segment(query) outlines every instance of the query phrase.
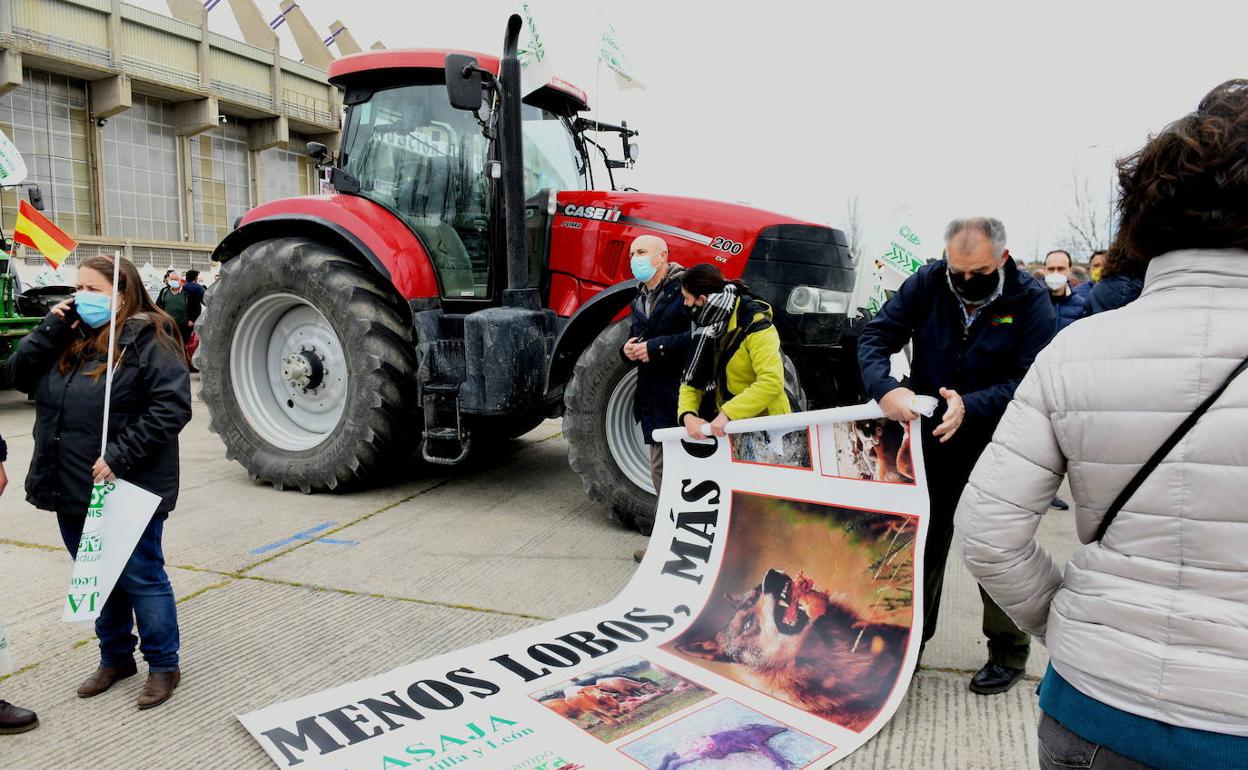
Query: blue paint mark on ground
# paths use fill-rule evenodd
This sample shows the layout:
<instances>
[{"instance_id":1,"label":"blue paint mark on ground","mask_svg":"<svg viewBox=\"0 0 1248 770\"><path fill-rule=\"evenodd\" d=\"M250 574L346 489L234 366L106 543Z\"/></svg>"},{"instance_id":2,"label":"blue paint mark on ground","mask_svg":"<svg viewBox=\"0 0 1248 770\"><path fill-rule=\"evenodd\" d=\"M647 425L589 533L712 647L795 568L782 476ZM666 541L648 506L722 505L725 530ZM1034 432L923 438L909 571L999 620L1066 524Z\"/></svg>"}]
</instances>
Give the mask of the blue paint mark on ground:
<instances>
[{"instance_id":1,"label":"blue paint mark on ground","mask_svg":"<svg viewBox=\"0 0 1248 770\"><path fill-rule=\"evenodd\" d=\"M263 554L281 547L300 541L316 541L328 544L357 546L359 541L319 537L315 534L334 526L336 522L331 521L316 526L310 529L296 533L289 537L260 547L249 551L254 555Z\"/></svg>"}]
</instances>

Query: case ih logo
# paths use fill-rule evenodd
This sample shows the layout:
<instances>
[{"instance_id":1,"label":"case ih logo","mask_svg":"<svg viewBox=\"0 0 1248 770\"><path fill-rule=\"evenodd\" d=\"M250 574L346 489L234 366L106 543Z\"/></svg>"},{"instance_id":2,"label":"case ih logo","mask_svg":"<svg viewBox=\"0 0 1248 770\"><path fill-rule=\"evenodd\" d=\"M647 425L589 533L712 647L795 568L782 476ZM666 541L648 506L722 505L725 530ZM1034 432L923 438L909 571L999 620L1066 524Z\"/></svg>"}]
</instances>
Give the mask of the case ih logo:
<instances>
[{"instance_id":1,"label":"case ih logo","mask_svg":"<svg viewBox=\"0 0 1248 770\"><path fill-rule=\"evenodd\" d=\"M565 208L563 212L565 216L609 222L614 222L619 221L621 214L621 210L617 207L608 208L588 206L581 206L573 204L569 204Z\"/></svg>"}]
</instances>

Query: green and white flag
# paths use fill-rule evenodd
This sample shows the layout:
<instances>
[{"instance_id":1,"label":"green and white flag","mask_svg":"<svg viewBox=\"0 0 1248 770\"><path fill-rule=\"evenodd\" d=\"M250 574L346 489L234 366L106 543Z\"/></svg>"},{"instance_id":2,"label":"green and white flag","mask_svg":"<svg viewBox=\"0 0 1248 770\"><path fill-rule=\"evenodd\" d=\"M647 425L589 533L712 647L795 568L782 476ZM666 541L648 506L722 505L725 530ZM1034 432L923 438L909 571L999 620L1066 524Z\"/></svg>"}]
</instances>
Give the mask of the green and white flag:
<instances>
[{"instance_id":1,"label":"green and white flag","mask_svg":"<svg viewBox=\"0 0 1248 770\"><path fill-rule=\"evenodd\" d=\"M9 186L21 184L28 175L28 170L18 150L6 135L0 130L0 186Z\"/></svg>"},{"instance_id":2,"label":"green and white flag","mask_svg":"<svg viewBox=\"0 0 1248 770\"><path fill-rule=\"evenodd\" d=\"M92 621L98 616L160 502L160 497L125 481L119 480L94 485L72 575L69 582L62 618L66 622Z\"/></svg>"},{"instance_id":3,"label":"green and white flag","mask_svg":"<svg viewBox=\"0 0 1248 770\"><path fill-rule=\"evenodd\" d=\"M522 90L526 96L550 83L554 75L547 49L530 3L521 3L521 11L524 21L524 28L528 36L519 53L521 66Z\"/></svg>"},{"instance_id":4,"label":"green and white flag","mask_svg":"<svg viewBox=\"0 0 1248 770\"><path fill-rule=\"evenodd\" d=\"M621 87L645 88L644 84L638 79L632 65L624 54L618 35L613 25L608 24L602 35L602 41L599 55L600 61L616 73L618 82Z\"/></svg>"}]
</instances>

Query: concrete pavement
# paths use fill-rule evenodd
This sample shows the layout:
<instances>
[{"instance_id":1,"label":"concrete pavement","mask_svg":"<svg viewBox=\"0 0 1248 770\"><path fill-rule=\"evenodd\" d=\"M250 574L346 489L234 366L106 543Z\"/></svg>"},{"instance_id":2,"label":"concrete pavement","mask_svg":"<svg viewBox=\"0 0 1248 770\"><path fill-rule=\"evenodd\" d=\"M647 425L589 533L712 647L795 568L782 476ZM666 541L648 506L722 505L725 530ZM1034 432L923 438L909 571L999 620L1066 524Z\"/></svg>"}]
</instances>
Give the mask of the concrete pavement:
<instances>
[{"instance_id":1,"label":"concrete pavement","mask_svg":"<svg viewBox=\"0 0 1248 770\"><path fill-rule=\"evenodd\" d=\"M179 602L184 682L168 705L142 713L133 705L143 678L134 676L100 697L81 701L73 691L98 662L92 631L58 622L61 594L71 566L52 516L26 505L21 485L30 457L33 408L17 394L0 394L0 431L10 443L9 489L0 500L0 604L19 670L0 682L0 697L38 711L43 725L29 734L0 737L0 768L65 767L88 761L95 768L265 768L269 760L233 716L271 703L323 689L602 603L615 595L635 569L630 555L645 539L610 523L602 510L587 500L568 464L558 421L550 421L514 443L488 464L403 479L384 489L345 495L303 495L252 484L239 464L227 462L201 402L182 440L183 489L180 503L165 530L166 557ZM1035 680L1045 669L1043 649L1033 655L1028 680L1008 694L982 698L966 691L966 680L986 660L975 585L960 564L950 564L941 623L904 705L883 733L837 768L1034 768ZM1042 537L1061 560L1075 547L1071 513L1053 511L1042 526Z\"/></svg>"}]
</instances>

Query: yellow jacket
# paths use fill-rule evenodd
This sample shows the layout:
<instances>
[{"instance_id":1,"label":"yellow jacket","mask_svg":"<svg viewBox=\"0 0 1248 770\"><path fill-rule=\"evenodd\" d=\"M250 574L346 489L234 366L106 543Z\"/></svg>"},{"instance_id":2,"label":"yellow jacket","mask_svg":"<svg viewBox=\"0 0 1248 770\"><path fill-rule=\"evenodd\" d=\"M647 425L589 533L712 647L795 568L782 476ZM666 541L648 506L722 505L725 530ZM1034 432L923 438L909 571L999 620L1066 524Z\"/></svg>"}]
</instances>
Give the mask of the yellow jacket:
<instances>
[{"instance_id":1,"label":"yellow jacket","mask_svg":"<svg viewBox=\"0 0 1248 770\"><path fill-rule=\"evenodd\" d=\"M717 361L718 388L714 391L718 408L731 420L767 415L787 414L792 411L784 386L784 370L779 337L775 326L769 323L764 328L748 333L727 362ZM698 413L705 392L682 383L679 393L678 420L682 422L685 414ZM738 299L727 328L719 342L717 355L734 346L742 333L738 321L741 299ZM761 300L749 299L750 303L758 308L747 327L761 320L771 320L771 307Z\"/></svg>"}]
</instances>

